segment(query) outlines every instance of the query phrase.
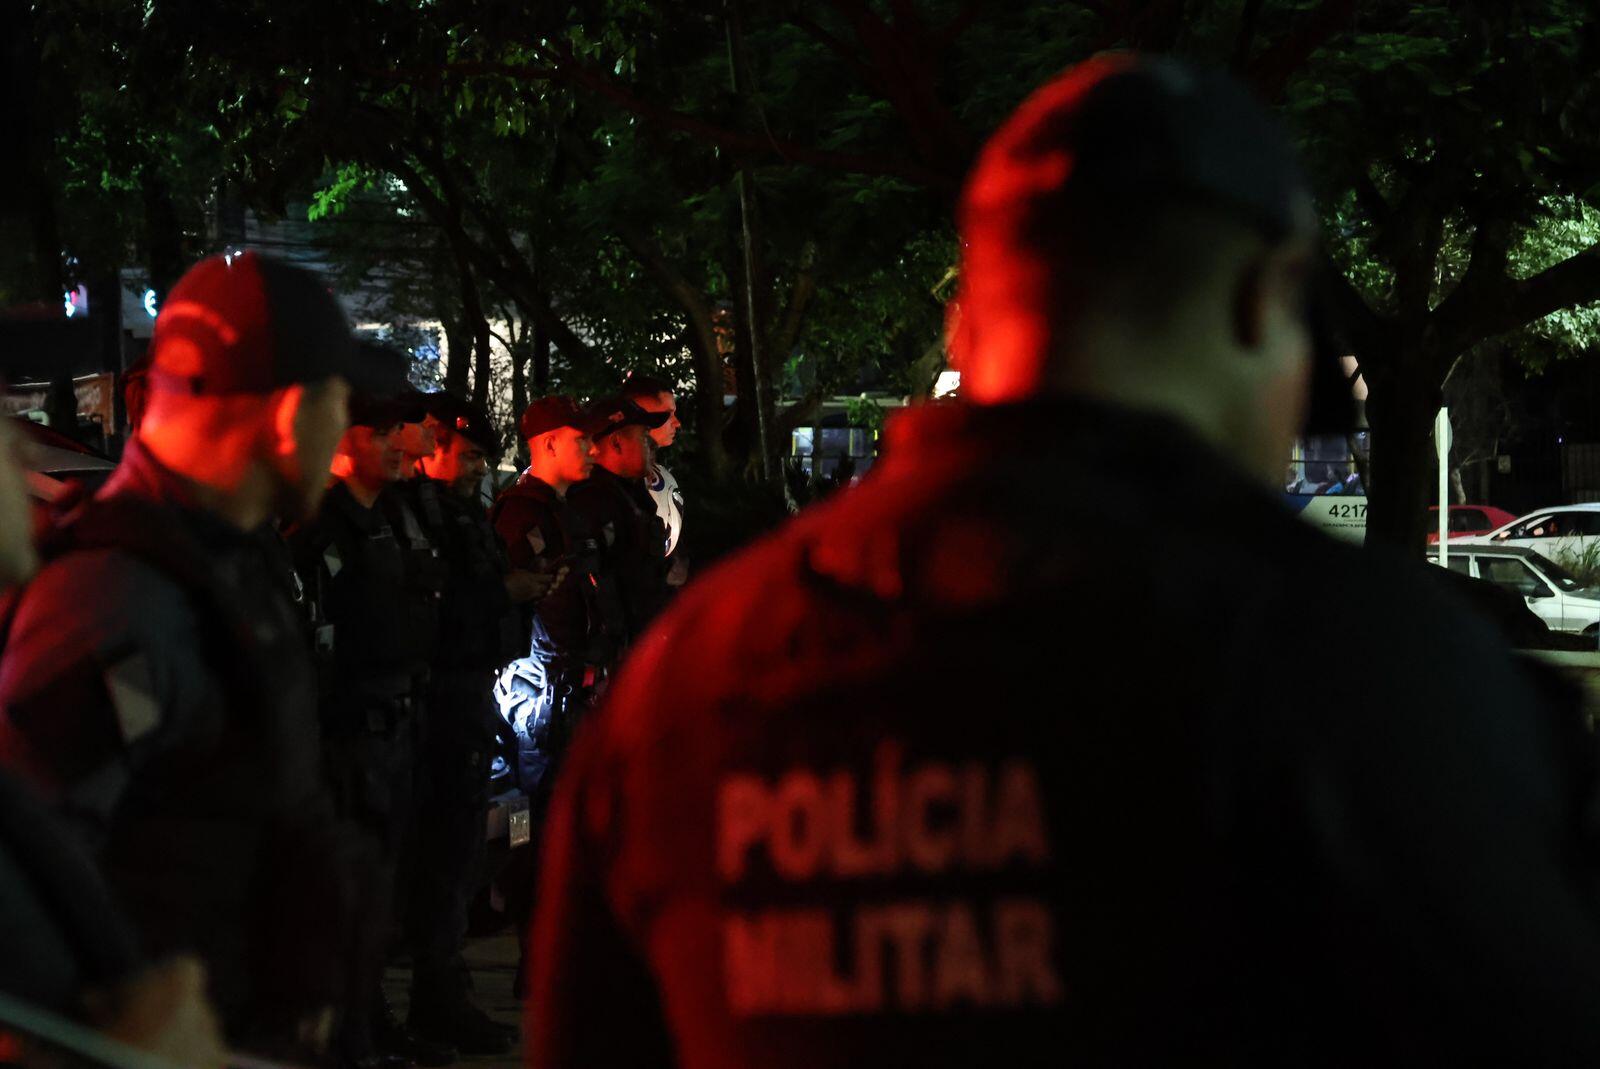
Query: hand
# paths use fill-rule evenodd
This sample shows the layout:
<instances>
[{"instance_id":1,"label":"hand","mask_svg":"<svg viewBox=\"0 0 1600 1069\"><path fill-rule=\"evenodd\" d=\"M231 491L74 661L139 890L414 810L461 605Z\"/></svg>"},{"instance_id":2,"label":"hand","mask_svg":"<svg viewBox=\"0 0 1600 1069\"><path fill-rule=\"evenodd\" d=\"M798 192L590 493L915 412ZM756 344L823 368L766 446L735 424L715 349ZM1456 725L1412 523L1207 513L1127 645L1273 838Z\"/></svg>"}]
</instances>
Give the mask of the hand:
<instances>
[{"instance_id":1,"label":"hand","mask_svg":"<svg viewBox=\"0 0 1600 1069\"><path fill-rule=\"evenodd\" d=\"M109 1037L164 1058L169 1062L198 1069L222 1069L227 1063L219 1023L206 993L207 982L204 964L192 957L178 957L150 967L112 989L85 993L85 1003L94 1025Z\"/></svg>"},{"instance_id":2,"label":"hand","mask_svg":"<svg viewBox=\"0 0 1600 1069\"><path fill-rule=\"evenodd\" d=\"M506 589L513 603L521 604L530 601L541 600L558 587L567 575L569 569L567 564L561 564L551 571L532 571L519 569L511 571L505 578Z\"/></svg>"}]
</instances>

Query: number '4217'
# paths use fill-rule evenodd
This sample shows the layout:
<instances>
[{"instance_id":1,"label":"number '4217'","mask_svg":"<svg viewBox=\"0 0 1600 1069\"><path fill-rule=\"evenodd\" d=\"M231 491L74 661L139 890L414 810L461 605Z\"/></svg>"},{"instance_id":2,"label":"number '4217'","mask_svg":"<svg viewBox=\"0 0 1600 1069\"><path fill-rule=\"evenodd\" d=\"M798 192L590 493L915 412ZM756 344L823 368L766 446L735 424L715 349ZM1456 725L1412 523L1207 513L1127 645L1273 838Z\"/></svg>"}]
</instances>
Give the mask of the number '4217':
<instances>
[{"instance_id":1,"label":"number '4217'","mask_svg":"<svg viewBox=\"0 0 1600 1069\"><path fill-rule=\"evenodd\" d=\"M1346 519L1365 519L1367 508L1366 503L1335 503L1328 506L1327 515L1333 518Z\"/></svg>"}]
</instances>

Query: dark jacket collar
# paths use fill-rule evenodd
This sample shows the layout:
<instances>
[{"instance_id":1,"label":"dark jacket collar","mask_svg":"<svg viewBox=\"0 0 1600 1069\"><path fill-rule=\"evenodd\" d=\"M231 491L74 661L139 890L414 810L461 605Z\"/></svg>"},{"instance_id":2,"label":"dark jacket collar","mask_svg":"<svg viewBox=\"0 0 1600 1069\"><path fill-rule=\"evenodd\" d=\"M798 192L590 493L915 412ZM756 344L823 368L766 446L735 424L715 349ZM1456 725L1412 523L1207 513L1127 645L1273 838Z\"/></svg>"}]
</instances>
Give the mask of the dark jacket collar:
<instances>
[{"instance_id":1,"label":"dark jacket collar","mask_svg":"<svg viewBox=\"0 0 1600 1069\"><path fill-rule=\"evenodd\" d=\"M151 455L135 436L126 444L117 468L97 494L100 499L129 495L168 508L205 543L212 545L241 545L250 541L256 533L242 530L225 518L200 504L191 481L173 471Z\"/></svg>"},{"instance_id":2,"label":"dark jacket collar","mask_svg":"<svg viewBox=\"0 0 1600 1069\"><path fill-rule=\"evenodd\" d=\"M1050 397L1003 404L932 403L911 407L891 420L886 427L884 457L879 466L891 473L911 466L921 470L996 463L1051 484L1078 480L1083 487L1118 483L1155 494L1163 484L1182 491L1207 486L1207 491L1273 501L1273 495L1240 469L1238 465L1173 417L1078 397Z\"/></svg>"}]
</instances>

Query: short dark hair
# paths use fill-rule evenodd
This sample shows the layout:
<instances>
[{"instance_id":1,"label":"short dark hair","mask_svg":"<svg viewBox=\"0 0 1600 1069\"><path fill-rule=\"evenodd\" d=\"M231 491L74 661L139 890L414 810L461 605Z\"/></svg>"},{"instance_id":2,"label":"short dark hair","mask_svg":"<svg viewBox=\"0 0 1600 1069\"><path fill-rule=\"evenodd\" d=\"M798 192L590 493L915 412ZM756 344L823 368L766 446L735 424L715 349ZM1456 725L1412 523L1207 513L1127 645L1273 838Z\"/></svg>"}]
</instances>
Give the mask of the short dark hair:
<instances>
[{"instance_id":1,"label":"short dark hair","mask_svg":"<svg viewBox=\"0 0 1600 1069\"><path fill-rule=\"evenodd\" d=\"M664 378L644 373L634 373L629 376L622 386L621 395L626 399L655 398L664 393L676 393L676 387Z\"/></svg>"}]
</instances>

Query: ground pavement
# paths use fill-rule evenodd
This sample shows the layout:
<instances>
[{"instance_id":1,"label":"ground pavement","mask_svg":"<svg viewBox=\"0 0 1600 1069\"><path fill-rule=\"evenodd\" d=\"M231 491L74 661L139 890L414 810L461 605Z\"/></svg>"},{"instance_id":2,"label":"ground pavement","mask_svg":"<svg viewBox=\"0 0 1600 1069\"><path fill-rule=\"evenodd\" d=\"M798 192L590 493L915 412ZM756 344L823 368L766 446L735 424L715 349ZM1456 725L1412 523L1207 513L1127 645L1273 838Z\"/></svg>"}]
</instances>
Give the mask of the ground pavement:
<instances>
[{"instance_id":1,"label":"ground pavement","mask_svg":"<svg viewBox=\"0 0 1600 1069\"><path fill-rule=\"evenodd\" d=\"M492 936L469 938L464 953L473 976L476 1002L496 1021L521 1026L521 1005L513 997L511 991L518 954L517 942L513 929ZM385 989L396 1011L403 1018L408 1008L409 968L391 968L386 975ZM497 1058L462 1058L458 1064L478 1069L522 1069L521 1043L510 1054Z\"/></svg>"}]
</instances>

